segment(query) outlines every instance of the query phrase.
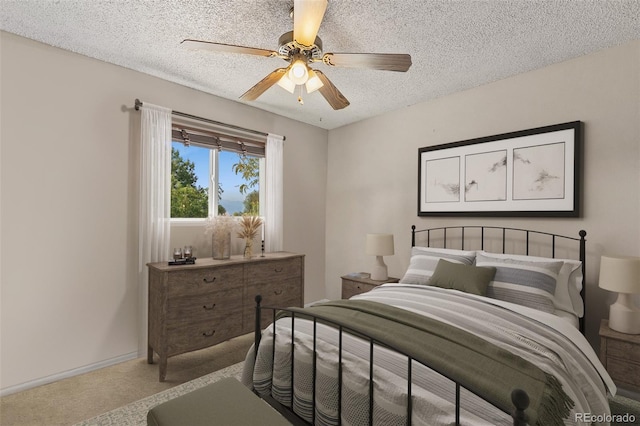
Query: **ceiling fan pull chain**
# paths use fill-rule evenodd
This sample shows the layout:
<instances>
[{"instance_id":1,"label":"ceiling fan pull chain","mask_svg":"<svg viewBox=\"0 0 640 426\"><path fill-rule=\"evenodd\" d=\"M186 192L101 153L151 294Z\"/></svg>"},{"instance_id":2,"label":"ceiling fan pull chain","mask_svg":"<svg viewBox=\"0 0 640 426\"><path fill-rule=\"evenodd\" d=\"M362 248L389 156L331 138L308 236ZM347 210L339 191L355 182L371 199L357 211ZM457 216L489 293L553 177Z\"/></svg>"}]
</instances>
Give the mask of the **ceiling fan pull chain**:
<instances>
[{"instance_id":1,"label":"ceiling fan pull chain","mask_svg":"<svg viewBox=\"0 0 640 426\"><path fill-rule=\"evenodd\" d=\"M304 102L302 97L303 85L300 85L300 94L298 98L298 102L300 105L304 105Z\"/></svg>"}]
</instances>

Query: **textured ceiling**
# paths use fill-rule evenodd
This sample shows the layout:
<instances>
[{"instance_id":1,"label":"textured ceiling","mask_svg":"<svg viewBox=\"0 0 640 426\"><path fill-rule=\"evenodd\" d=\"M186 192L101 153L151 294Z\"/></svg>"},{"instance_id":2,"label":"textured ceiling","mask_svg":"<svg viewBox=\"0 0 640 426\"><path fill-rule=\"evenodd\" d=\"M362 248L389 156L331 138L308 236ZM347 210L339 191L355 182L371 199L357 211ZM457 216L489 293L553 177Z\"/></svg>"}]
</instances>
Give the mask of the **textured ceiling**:
<instances>
[{"instance_id":1,"label":"textured ceiling","mask_svg":"<svg viewBox=\"0 0 640 426\"><path fill-rule=\"evenodd\" d=\"M374 53L410 53L414 64L407 73L337 68L316 64L348 99L352 105L335 112L318 92L304 96L305 104L300 106L293 95L275 85L250 105L300 121L330 129L370 117L525 72L640 38L640 0L602 1L534 1L336 0L329 0L329 5L319 32L325 52ZM289 12L294 0L145 0L0 0L0 28L5 31L174 82L235 101L248 89L276 68L287 64L281 59L186 50L179 45L181 41L188 38L276 50L279 36L293 28Z\"/></svg>"}]
</instances>

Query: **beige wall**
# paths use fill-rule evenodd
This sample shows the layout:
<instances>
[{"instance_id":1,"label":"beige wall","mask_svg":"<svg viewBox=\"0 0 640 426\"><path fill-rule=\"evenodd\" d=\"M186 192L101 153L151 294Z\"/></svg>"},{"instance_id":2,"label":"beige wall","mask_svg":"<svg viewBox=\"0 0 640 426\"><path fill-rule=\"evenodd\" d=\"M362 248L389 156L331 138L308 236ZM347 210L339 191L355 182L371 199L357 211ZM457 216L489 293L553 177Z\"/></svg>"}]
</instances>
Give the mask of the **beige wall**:
<instances>
[{"instance_id":1,"label":"beige wall","mask_svg":"<svg viewBox=\"0 0 640 426\"><path fill-rule=\"evenodd\" d=\"M401 277L409 262L410 228L413 223L422 228L445 225L478 224L509 225L577 235L580 228L588 231L587 276L587 335L594 346L598 344L597 332L601 318L606 318L613 296L597 287L600 256L604 253L640 256L640 42L634 42L442 98L331 131L329 137L327 200L327 235L326 276L328 297L339 297L340 276L349 272L370 270L373 260L364 253L365 234L371 232L389 232L395 235L396 254L385 258L391 276ZM584 121L584 210L580 219L547 219L417 218L417 150L422 147L566 122L576 120Z\"/></svg>"},{"instance_id":2,"label":"beige wall","mask_svg":"<svg viewBox=\"0 0 640 426\"><path fill-rule=\"evenodd\" d=\"M244 105L195 91L169 82L2 32L0 36L1 48L1 323L0 382L3 391L19 389L136 356L143 339L144 288L137 280L137 126L140 114L132 109L135 98L215 120L286 136L284 155L284 249L306 254L305 301L324 298L325 196L327 153L327 131ZM176 243L200 238L201 230L189 228L174 232Z\"/></svg>"},{"instance_id":3,"label":"beige wall","mask_svg":"<svg viewBox=\"0 0 640 426\"><path fill-rule=\"evenodd\" d=\"M603 252L640 255L640 110L640 42L611 49L371 119L329 132L145 75L0 32L1 58L1 164L0 383L3 391L40 383L138 355L141 342L144 288L137 282L137 113L131 109L135 98L224 122L285 135L285 249L306 254L305 301L339 296L340 274L369 270L372 260L364 254L364 239L367 232L394 232L397 255L385 258L391 275L401 276L409 262L409 227L469 223L509 224L572 234L583 228L588 231L588 334L595 345L599 318L606 317L611 295L597 288L598 259ZM584 211L581 219L417 219L417 149L421 147L575 120L585 122ZM173 228L172 245L205 245L200 228Z\"/></svg>"}]
</instances>

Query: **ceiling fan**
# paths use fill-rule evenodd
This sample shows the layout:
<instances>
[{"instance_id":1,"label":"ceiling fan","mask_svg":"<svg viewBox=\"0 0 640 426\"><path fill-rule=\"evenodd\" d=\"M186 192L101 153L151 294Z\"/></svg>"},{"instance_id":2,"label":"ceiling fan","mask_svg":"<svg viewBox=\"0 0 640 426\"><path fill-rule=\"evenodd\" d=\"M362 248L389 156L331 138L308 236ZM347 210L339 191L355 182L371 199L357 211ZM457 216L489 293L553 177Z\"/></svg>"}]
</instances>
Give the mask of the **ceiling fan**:
<instances>
[{"instance_id":1,"label":"ceiling fan","mask_svg":"<svg viewBox=\"0 0 640 426\"><path fill-rule=\"evenodd\" d=\"M302 94L303 84L308 94L318 90L335 111L349 106L349 102L343 95L320 70L310 68L309 64L319 62L331 66L353 68L362 68L406 72L412 64L410 54L350 53L323 53L321 40L317 35L327 7L327 0L295 0L293 10L294 28L280 37L278 51L190 39L182 40L181 45L190 49L202 49L216 52L237 53L269 57L276 57L286 60L290 64L285 68L276 69L242 95L240 99L247 101L253 101L276 83L293 94L298 85ZM301 95L297 100L303 104Z\"/></svg>"}]
</instances>

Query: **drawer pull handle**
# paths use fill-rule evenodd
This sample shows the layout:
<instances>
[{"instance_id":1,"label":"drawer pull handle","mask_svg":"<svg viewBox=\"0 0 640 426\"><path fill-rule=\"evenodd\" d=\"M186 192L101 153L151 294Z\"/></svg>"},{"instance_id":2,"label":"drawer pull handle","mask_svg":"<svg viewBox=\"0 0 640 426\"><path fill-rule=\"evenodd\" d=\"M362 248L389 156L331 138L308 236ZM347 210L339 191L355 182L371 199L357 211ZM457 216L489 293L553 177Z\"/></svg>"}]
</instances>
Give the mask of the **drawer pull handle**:
<instances>
[{"instance_id":1,"label":"drawer pull handle","mask_svg":"<svg viewBox=\"0 0 640 426\"><path fill-rule=\"evenodd\" d=\"M215 334L215 330L213 330L209 332L204 332L201 334L205 337L210 337L214 335Z\"/></svg>"},{"instance_id":2,"label":"drawer pull handle","mask_svg":"<svg viewBox=\"0 0 640 426\"><path fill-rule=\"evenodd\" d=\"M281 295L283 292L283 290L275 290L274 293L276 295Z\"/></svg>"},{"instance_id":3,"label":"drawer pull handle","mask_svg":"<svg viewBox=\"0 0 640 426\"><path fill-rule=\"evenodd\" d=\"M282 266L281 268L276 268L273 270L277 273L282 272L283 270Z\"/></svg>"},{"instance_id":4,"label":"drawer pull handle","mask_svg":"<svg viewBox=\"0 0 640 426\"><path fill-rule=\"evenodd\" d=\"M217 305L214 303L209 304L211 305L203 305L203 308L206 310L210 310L215 309L213 308Z\"/></svg>"},{"instance_id":5,"label":"drawer pull handle","mask_svg":"<svg viewBox=\"0 0 640 426\"><path fill-rule=\"evenodd\" d=\"M216 277L214 277L211 279L204 278L203 281L206 283L213 283L216 279Z\"/></svg>"}]
</instances>

